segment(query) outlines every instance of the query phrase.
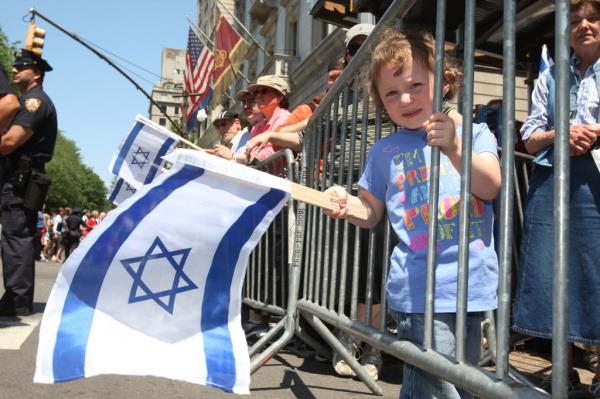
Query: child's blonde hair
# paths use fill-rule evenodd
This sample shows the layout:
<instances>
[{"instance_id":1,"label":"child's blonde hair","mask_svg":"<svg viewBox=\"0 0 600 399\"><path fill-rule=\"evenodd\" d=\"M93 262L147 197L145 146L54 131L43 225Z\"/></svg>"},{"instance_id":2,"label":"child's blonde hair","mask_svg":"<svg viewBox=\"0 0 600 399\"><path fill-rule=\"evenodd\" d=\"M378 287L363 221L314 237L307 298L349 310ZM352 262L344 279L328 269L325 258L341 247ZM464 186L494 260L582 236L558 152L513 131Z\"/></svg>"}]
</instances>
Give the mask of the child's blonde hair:
<instances>
[{"instance_id":1,"label":"child's blonde hair","mask_svg":"<svg viewBox=\"0 0 600 399\"><path fill-rule=\"evenodd\" d=\"M377 82L379 78L381 69L386 63L392 63L397 66L396 74L400 74L412 59L419 61L432 72L435 73L435 41L430 32L415 28L410 30L400 31L392 27L385 27L379 37L378 44L373 51L369 73L369 88L371 96L378 107L384 108L377 89ZM443 97L445 101L454 98L462 82L462 73L456 69L457 62L448 60L446 56L444 82L447 90Z\"/></svg>"}]
</instances>

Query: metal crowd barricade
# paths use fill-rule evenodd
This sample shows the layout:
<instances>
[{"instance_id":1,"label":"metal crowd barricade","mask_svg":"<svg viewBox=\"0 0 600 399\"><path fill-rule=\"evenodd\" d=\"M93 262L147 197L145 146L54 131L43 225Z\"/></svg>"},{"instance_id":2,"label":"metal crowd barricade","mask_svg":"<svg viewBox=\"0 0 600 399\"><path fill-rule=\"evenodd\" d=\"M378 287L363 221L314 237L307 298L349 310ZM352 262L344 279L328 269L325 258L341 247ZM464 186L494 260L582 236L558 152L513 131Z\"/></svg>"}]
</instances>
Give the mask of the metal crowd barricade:
<instances>
[{"instance_id":1,"label":"metal crowd barricade","mask_svg":"<svg viewBox=\"0 0 600 399\"><path fill-rule=\"evenodd\" d=\"M328 219L317 207L302 205L303 214L297 221L295 251L294 262L302 263L301 287L297 308L299 313L348 364L373 393L381 395L381 390L337 339L326 323L406 362L452 383L483 398L523 398L550 397L546 393L528 384L508 365L511 297L511 272L516 256L513 232L514 218L514 193L517 193L518 221L522 223L522 190L515 181L519 171L527 186L527 174L515 168L515 151L506 151L502 156L502 186L498 221L500 226L499 255L500 265L498 323L496 327L494 312L488 312L490 358L496 362L496 373L465 362L467 300L468 216L460 220L457 314L456 354L454 358L443 356L432 350L433 306L435 294L435 240L429 240L427 265L425 331L422 346L398 338L386 330L387 318L385 295L381 295L378 327L371 325L373 305L373 280L379 272L383 277L379 283L383 294L388 265L388 255L395 244L388 221L366 232L346 222ZM356 184L372 142L392 132L394 128L370 103L365 87L365 71L378 35L384 25L402 25L402 19L416 1L397 0L392 3L367 40L318 107L308 124L302 161L301 184L321 191L337 183L356 195ZM555 336L553 362L557 373L553 385L554 397L566 397L566 256L568 252L566 230L568 219L565 193L568 186L568 170L563 166L557 169L556 216L555 314L554 321ZM503 124L505 133L500 147L514 149L515 122L515 0L505 0L504 5L504 63ZM465 79L463 109L472 110L474 70L474 22L475 0L466 0L464 25ZM463 113L463 173L461 185L461 215L467 215L470 195L472 116L468 111ZM442 75L446 1L438 0L436 27L436 71L434 111L441 110ZM430 185L430 212L429 237L437 237L439 150L432 151ZM557 92L568 93L565 68L568 43L567 29L557 29L558 63ZM556 95L561 123L557 127L557 148L563 157L558 163L565 166L567 119L567 98ZM568 1L556 1L558 28L568 22ZM365 287L363 298L359 298L360 287ZM366 276L361 276L361 271L367 269ZM361 315L361 300L365 311Z\"/></svg>"},{"instance_id":2,"label":"metal crowd barricade","mask_svg":"<svg viewBox=\"0 0 600 399\"><path fill-rule=\"evenodd\" d=\"M290 198L286 206L274 220L250 256L242 296L242 302L253 310L265 313L280 320L249 348L251 359L251 369L254 373L260 366L291 341L292 337L297 336L318 352L325 353L329 351L305 333L296 322L296 304L300 271L297 263L293 262L292 251L295 241L297 202ZM291 149L283 149L253 167L293 182L298 182L298 164Z\"/></svg>"}]
</instances>

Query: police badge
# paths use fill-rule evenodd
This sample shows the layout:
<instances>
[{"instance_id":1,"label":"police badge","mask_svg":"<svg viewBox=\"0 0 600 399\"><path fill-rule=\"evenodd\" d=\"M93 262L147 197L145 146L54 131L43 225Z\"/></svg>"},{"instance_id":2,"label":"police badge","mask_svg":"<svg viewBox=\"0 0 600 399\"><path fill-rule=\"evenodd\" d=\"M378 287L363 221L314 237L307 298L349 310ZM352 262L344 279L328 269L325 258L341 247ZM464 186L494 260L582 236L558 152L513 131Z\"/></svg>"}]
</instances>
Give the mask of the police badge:
<instances>
[{"instance_id":1,"label":"police badge","mask_svg":"<svg viewBox=\"0 0 600 399\"><path fill-rule=\"evenodd\" d=\"M25 100L25 108L30 112L36 112L39 108L41 106L42 102L40 99L36 98L30 98Z\"/></svg>"}]
</instances>

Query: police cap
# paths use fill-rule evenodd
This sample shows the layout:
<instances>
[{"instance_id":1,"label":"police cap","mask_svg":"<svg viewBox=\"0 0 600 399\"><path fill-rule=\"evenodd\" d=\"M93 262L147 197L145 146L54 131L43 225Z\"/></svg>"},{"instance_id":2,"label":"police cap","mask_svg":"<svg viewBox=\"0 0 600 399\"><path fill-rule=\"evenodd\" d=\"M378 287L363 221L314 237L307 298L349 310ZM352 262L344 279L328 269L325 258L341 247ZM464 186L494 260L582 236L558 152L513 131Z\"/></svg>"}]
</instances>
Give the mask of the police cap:
<instances>
[{"instance_id":1,"label":"police cap","mask_svg":"<svg viewBox=\"0 0 600 399\"><path fill-rule=\"evenodd\" d=\"M35 67L44 72L48 72L54 70L44 59L30 51L25 49L19 49L14 54L15 58L12 66L19 67L29 67L27 66Z\"/></svg>"}]
</instances>

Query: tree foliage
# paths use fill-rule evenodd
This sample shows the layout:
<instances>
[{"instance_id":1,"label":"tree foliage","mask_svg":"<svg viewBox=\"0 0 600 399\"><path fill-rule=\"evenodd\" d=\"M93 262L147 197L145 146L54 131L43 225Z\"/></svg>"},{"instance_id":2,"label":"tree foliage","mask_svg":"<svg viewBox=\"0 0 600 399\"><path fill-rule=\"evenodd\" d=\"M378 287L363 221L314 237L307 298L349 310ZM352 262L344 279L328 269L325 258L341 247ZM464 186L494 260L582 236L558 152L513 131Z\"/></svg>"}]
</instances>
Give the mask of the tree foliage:
<instances>
[{"instance_id":1,"label":"tree foliage","mask_svg":"<svg viewBox=\"0 0 600 399\"><path fill-rule=\"evenodd\" d=\"M11 74L13 57L13 53L15 49L16 43L9 43L6 35L5 35L0 26L0 63L4 68L9 77Z\"/></svg>"},{"instance_id":2,"label":"tree foliage","mask_svg":"<svg viewBox=\"0 0 600 399\"><path fill-rule=\"evenodd\" d=\"M57 140L53 160L46 165L47 173L52 176L52 181L46 202L47 207L53 208L66 206L87 209L94 209L103 210L108 208L106 197L106 188L99 176L94 173L92 169L82 163L81 156L75 142L67 138L60 131Z\"/></svg>"}]
</instances>

